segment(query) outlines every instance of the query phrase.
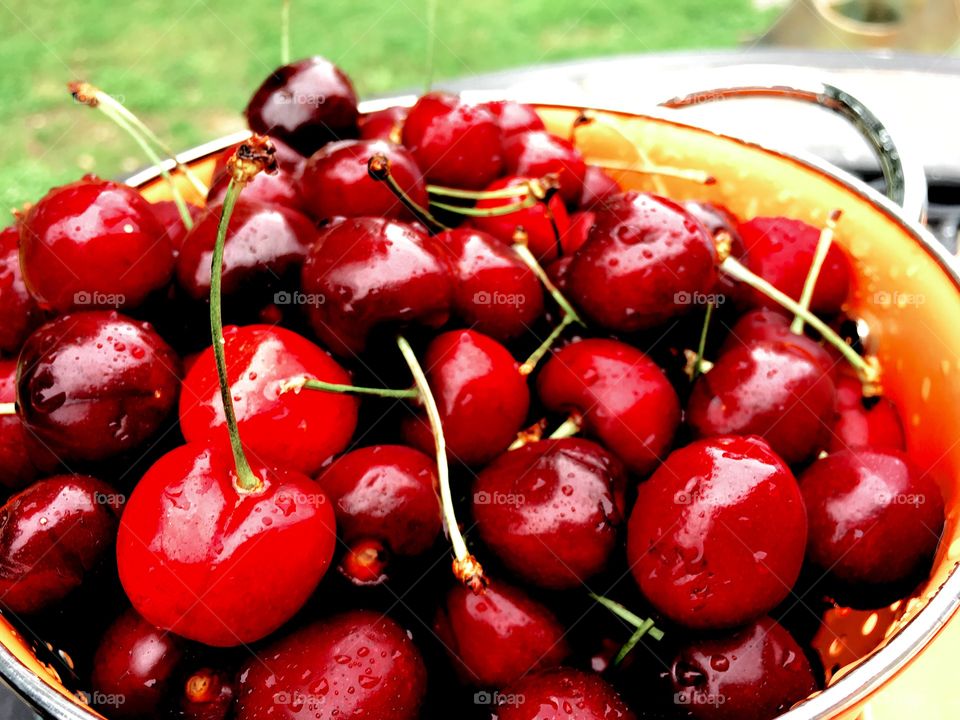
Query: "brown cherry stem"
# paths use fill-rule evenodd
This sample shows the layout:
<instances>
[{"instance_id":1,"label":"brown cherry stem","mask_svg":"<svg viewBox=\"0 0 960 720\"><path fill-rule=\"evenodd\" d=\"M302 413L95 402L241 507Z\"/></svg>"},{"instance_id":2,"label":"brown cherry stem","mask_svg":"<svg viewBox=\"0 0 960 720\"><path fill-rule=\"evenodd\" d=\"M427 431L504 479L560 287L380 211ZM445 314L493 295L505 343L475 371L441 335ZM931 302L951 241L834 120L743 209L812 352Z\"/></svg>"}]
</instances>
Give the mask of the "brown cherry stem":
<instances>
[{"instance_id":1,"label":"brown cherry stem","mask_svg":"<svg viewBox=\"0 0 960 720\"><path fill-rule=\"evenodd\" d=\"M540 441L546 428L546 419L541 419L532 425L518 432L517 437L508 447L508 451L515 450L528 444Z\"/></svg>"},{"instance_id":2,"label":"brown cherry stem","mask_svg":"<svg viewBox=\"0 0 960 720\"><path fill-rule=\"evenodd\" d=\"M821 230L813 259L802 289L799 303L804 309L809 309L818 279L828 252L832 244L837 224L842 214L842 210L834 210L830 214L825 225ZM793 333L798 334L803 333L804 321L798 314L794 319L790 328Z\"/></svg>"},{"instance_id":3,"label":"brown cherry stem","mask_svg":"<svg viewBox=\"0 0 960 720\"><path fill-rule=\"evenodd\" d=\"M368 174L372 179L385 183L390 190L409 211L432 232L440 232L451 229L438 220L425 208L421 206L408 195L397 183L391 172L389 159L381 153L375 153L369 160L367 166Z\"/></svg>"}]
</instances>

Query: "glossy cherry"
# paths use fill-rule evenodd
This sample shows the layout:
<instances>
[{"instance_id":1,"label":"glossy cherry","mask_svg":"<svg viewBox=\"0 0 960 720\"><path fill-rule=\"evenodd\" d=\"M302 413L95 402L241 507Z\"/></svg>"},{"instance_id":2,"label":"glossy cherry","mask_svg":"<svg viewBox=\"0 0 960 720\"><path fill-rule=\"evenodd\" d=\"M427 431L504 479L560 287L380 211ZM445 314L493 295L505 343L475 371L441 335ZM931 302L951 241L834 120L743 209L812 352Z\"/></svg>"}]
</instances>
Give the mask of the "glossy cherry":
<instances>
[{"instance_id":1,"label":"glossy cherry","mask_svg":"<svg viewBox=\"0 0 960 720\"><path fill-rule=\"evenodd\" d=\"M500 581L495 580L479 595L460 585L451 588L437 614L434 628L463 682L477 686L504 687L533 671L555 667L567 657L570 651L564 637L564 629L551 611L519 589Z\"/></svg>"},{"instance_id":2,"label":"glossy cherry","mask_svg":"<svg viewBox=\"0 0 960 720\"><path fill-rule=\"evenodd\" d=\"M824 346L805 335L792 332L790 328L792 318L786 315L782 311L765 308L745 312L730 329L729 333L720 348L719 355L723 356L726 352L739 348L748 348L758 344L774 345L780 347L788 346L798 348L819 364L826 374L832 375L842 359L833 353L832 349Z\"/></svg>"},{"instance_id":3,"label":"glossy cherry","mask_svg":"<svg viewBox=\"0 0 960 720\"><path fill-rule=\"evenodd\" d=\"M76 475L61 475L42 480L13 496L0 509L0 605L16 614L29 614L45 609L61 601L82 584L86 576L108 556L115 540L122 497L108 485L91 477Z\"/></svg>"},{"instance_id":4,"label":"glossy cherry","mask_svg":"<svg viewBox=\"0 0 960 720\"><path fill-rule=\"evenodd\" d=\"M175 254L178 254L188 231L176 202L169 200L162 200L150 204L154 214L163 227L168 240ZM187 203L187 209L191 218L195 223L204 213L204 209L196 205Z\"/></svg>"},{"instance_id":5,"label":"glossy cherry","mask_svg":"<svg viewBox=\"0 0 960 720\"><path fill-rule=\"evenodd\" d=\"M586 242L575 254L569 273L570 299L591 319L605 328L617 331L635 331L656 325L685 312L707 295L714 285L716 256L712 238L703 226L680 206L662 197L631 191L611 199L603 209L597 212L594 226Z\"/></svg>"},{"instance_id":6,"label":"glossy cherry","mask_svg":"<svg viewBox=\"0 0 960 720\"><path fill-rule=\"evenodd\" d=\"M553 411L578 414L582 419L585 430L623 461L631 471L642 474L650 472L668 450L680 420L681 409L677 394L660 368L641 351L618 341L601 339L587 339L563 347L545 364L537 380L538 395L546 408Z\"/></svg>"},{"instance_id":7,"label":"glossy cherry","mask_svg":"<svg viewBox=\"0 0 960 720\"><path fill-rule=\"evenodd\" d=\"M194 671L186 680L180 705L181 717L187 720L225 720L232 716L232 710L237 689L235 677L223 671L205 667Z\"/></svg>"},{"instance_id":8,"label":"glossy cherry","mask_svg":"<svg viewBox=\"0 0 960 720\"><path fill-rule=\"evenodd\" d=\"M348 77L335 65L324 58L314 56L275 69L254 93L245 111L248 124L254 132L279 138L305 156L309 156L326 142L333 139L353 137L357 134L358 109L356 93Z\"/></svg>"},{"instance_id":9,"label":"glossy cherry","mask_svg":"<svg viewBox=\"0 0 960 720\"><path fill-rule=\"evenodd\" d=\"M480 473L473 487L473 513L480 536L505 565L527 582L549 588L576 587L605 568L617 541L617 531L624 521L624 492L626 480L621 464L597 444L582 439L568 438L533 442L503 454Z\"/></svg>"},{"instance_id":10,"label":"glossy cherry","mask_svg":"<svg viewBox=\"0 0 960 720\"><path fill-rule=\"evenodd\" d=\"M0 487L11 489L20 489L45 471L53 470L57 463L57 458L41 442L25 429L18 414L0 415ZM11 403L15 402L17 362L13 360L0 360L0 403Z\"/></svg>"},{"instance_id":11,"label":"glossy cherry","mask_svg":"<svg viewBox=\"0 0 960 720\"><path fill-rule=\"evenodd\" d=\"M519 374L519 365L506 348L492 338L472 330L455 330L438 335L428 346L423 361L430 386L438 405L449 457L469 465L485 463L504 450L516 437L526 418L529 405L529 391L525 378ZM425 415L418 414L404 418L402 430L407 442L427 453L433 452L434 438Z\"/></svg>"},{"instance_id":12,"label":"glossy cherry","mask_svg":"<svg viewBox=\"0 0 960 720\"><path fill-rule=\"evenodd\" d=\"M228 359L228 380L245 449L261 462L281 466L311 476L349 443L357 423L358 400L350 395L305 391L284 391L284 383L306 378L338 384L350 384L350 375L322 349L301 336L280 327L253 325L226 328L224 349ZM184 380L179 404L181 429L188 442L228 439L213 349L208 347L199 357Z\"/></svg>"},{"instance_id":13,"label":"glossy cherry","mask_svg":"<svg viewBox=\"0 0 960 720\"><path fill-rule=\"evenodd\" d=\"M23 343L32 330L43 321L43 315L35 301L28 291L21 274L19 255L20 231L18 226L11 226L0 230L0 354L14 355L18 353Z\"/></svg>"},{"instance_id":14,"label":"glossy cherry","mask_svg":"<svg viewBox=\"0 0 960 720\"><path fill-rule=\"evenodd\" d=\"M180 359L149 324L132 320L115 312L87 311L65 315L39 328L27 341L21 353L17 392L18 407L26 429L64 460L101 460L137 447L160 429L178 399Z\"/></svg>"},{"instance_id":15,"label":"glossy cherry","mask_svg":"<svg viewBox=\"0 0 960 720\"><path fill-rule=\"evenodd\" d=\"M30 209L20 226L20 262L26 286L41 307L63 312L76 308L102 307L131 308L140 304L148 295L166 284L173 270L174 252L170 240L148 202L133 188L91 177L53 189Z\"/></svg>"},{"instance_id":16,"label":"glossy cherry","mask_svg":"<svg viewBox=\"0 0 960 720\"><path fill-rule=\"evenodd\" d=\"M542 672L530 674L500 691L501 704L495 709L497 720L635 720L635 716L612 687L597 674L564 667Z\"/></svg>"},{"instance_id":17,"label":"glossy cherry","mask_svg":"<svg viewBox=\"0 0 960 720\"><path fill-rule=\"evenodd\" d=\"M580 211L570 214L570 226L562 238L562 243L565 253L574 253L586 243L596 219L596 213L593 211Z\"/></svg>"},{"instance_id":18,"label":"glossy cherry","mask_svg":"<svg viewBox=\"0 0 960 720\"><path fill-rule=\"evenodd\" d=\"M334 224L321 231L320 239L313 246L303 267L302 288L307 295L317 297L319 302L308 305L308 316L315 332L326 345L337 354L346 355L362 351L372 330L387 324L418 323L437 328L448 320L452 304L454 285L451 265L443 244L409 225L382 218L353 218Z\"/></svg>"},{"instance_id":19,"label":"glossy cherry","mask_svg":"<svg viewBox=\"0 0 960 720\"><path fill-rule=\"evenodd\" d=\"M907 449L902 422L896 406L886 397L864 398L862 384L857 378L844 374L836 379L837 399L837 415L829 436L828 450L832 452L854 448L889 449L903 451Z\"/></svg>"},{"instance_id":20,"label":"glossy cherry","mask_svg":"<svg viewBox=\"0 0 960 720\"><path fill-rule=\"evenodd\" d=\"M683 208L700 221L717 242L729 245L729 255L743 263L746 263L746 249L738 230L739 220L728 210L724 206L702 201L689 200L682 203ZM737 297L740 291L735 280L722 272L717 275L716 291L724 296L724 300Z\"/></svg>"},{"instance_id":21,"label":"glossy cherry","mask_svg":"<svg viewBox=\"0 0 960 720\"><path fill-rule=\"evenodd\" d=\"M378 111L366 113L360 117L359 124L360 138L366 140L381 140L396 143L401 141L402 127L408 112L408 107L392 106Z\"/></svg>"},{"instance_id":22,"label":"glossy cherry","mask_svg":"<svg viewBox=\"0 0 960 720\"><path fill-rule=\"evenodd\" d=\"M283 206L299 212L305 212L305 200L300 190L299 175L280 168L275 174L261 173L254 177L245 187L243 193L244 202L249 202ZM230 181L230 176L224 172L215 176L207 197L207 206L217 206L222 204Z\"/></svg>"},{"instance_id":23,"label":"glossy cherry","mask_svg":"<svg viewBox=\"0 0 960 720\"><path fill-rule=\"evenodd\" d=\"M551 174L556 174L560 187L560 194L567 204L578 204L584 187L584 178L586 171L586 164L581 153L571 142L543 130L532 130L511 135L504 140L505 169L507 174L538 178Z\"/></svg>"},{"instance_id":24,"label":"glossy cherry","mask_svg":"<svg viewBox=\"0 0 960 720\"><path fill-rule=\"evenodd\" d=\"M799 574L807 538L807 522L800 490L790 470L762 439L755 437L726 437L697 441L672 453L650 479L640 485L628 526L627 561L641 590L654 607L672 620L695 629L731 628L767 613L788 595Z\"/></svg>"},{"instance_id":25,"label":"glossy cherry","mask_svg":"<svg viewBox=\"0 0 960 720\"><path fill-rule=\"evenodd\" d=\"M426 670L419 652L405 630L395 622L378 611L355 610L314 623L265 648L260 654L269 660L250 659L240 671L236 720L257 720L270 717L297 718L389 718L393 720L416 720L426 691Z\"/></svg>"},{"instance_id":26,"label":"glossy cherry","mask_svg":"<svg viewBox=\"0 0 960 720\"><path fill-rule=\"evenodd\" d=\"M592 165L587 165L584 175L582 192L578 205L585 210L592 210L604 207L608 201L623 192L618 182L603 169Z\"/></svg>"},{"instance_id":27,"label":"glossy cherry","mask_svg":"<svg viewBox=\"0 0 960 720\"><path fill-rule=\"evenodd\" d=\"M544 130L544 123L534 108L530 105L508 100L486 102L481 105L493 114L497 121L504 138L523 132Z\"/></svg>"}]
</instances>

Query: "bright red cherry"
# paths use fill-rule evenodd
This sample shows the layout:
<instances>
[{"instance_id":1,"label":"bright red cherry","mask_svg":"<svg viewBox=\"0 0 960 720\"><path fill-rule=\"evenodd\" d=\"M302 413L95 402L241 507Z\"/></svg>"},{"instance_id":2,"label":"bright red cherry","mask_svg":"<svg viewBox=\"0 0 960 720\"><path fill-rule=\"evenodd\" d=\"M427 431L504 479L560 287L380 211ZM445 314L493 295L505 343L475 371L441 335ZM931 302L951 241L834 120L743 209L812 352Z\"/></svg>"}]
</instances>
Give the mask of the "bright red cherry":
<instances>
[{"instance_id":1,"label":"bright red cherry","mask_svg":"<svg viewBox=\"0 0 960 720\"><path fill-rule=\"evenodd\" d=\"M184 223L177 204L171 200L162 200L150 204L154 214L163 227L166 235L175 254L178 254L188 230ZM198 220L204 213L204 209L199 206L187 203L187 208L192 221Z\"/></svg>"},{"instance_id":2,"label":"bright red cherry","mask_svg":"<svg viewBox=\"0 0 960 720\"><path fill-rule=\"evenodd\" d=\"M544 124L534 108L530 105L508 100L485 102L481 105L491 112L497 120L504 138L523 132L544 130Z\"/></svg>"},{"instance_id":3,"label":"bright red cherry","mask_svg":"<svg viewBox=\"0 0 960 720\"><path fill-rule=\"evenodd\" d=\"M335 65L324 58L314 56L280 67L270 74L252 96L245 112L250 129L259 134L277 137L305 156L310 155L329 140L355 136L357 132L358 110L356 93L348 77Z\"/></svg>"},{"instance_id":4,"label":"bright red cherry","mask_svg":"<svg viewBox=\"0 0 960 720\"><path fill-rule=\"evenodd\" d=\"M689 200L682 203L683 208L701 222L715 240L729 244L729 255L743 263L746 263L746 249L738 230L739 221L729 210L722 206L707 202ZM716 291L724 296L724 300L737 297L740 291L735 280L723 272L717 274Z\"/></svg>"},{"instance_id":5,"label":"bright red cherry","mask_svg":"<svg viewBox=\"0 0 960 720\"><path fill-rule=\"evenodd\" d=\"M556 175L560 185L560 194L565 202L572 205L579 202L584 188L584 178L586 171L586 165L581 153L571 142L543 130L536 130L514 134L504 140L505 169L508 174L529 177L540 178L550 174Z\"/></svg>"},{"instance_id":6,"label":"bright red cherry","mask_svg":"<svg viewBox=\"0 0 960 720\"><path fill-rule=\"evenodd\" d=\"M621 464L599 446L587 440L569 438L534 442L503 454L480 473L473 487L473 513L481 538L508 568L528 582L548 588L576 587L605 568L617 541L617 533L624 520L625 476Z\"/></svg>"},{"instance_id":7,"label":"bright red cherry","mask_svg":"<svg viewBox=\"0 0 960 720\"><path fill-rule=\"evenodd\" d=\"M450 262L445 249L440 242L409 225L382 218L352 218L332 225L323 230L310 252L302 272L302 292L319 300L308 306L308 315L314 330L323 342L337 354L346 355L362 351L372 330L383 325L414 322L431 327L439 327L447 321L452 304L454 282Z\"/></svg>"},{"instance_id":8,"label":"bright red cherry","mask_svg":"<svg viewBox=\"0 0 960 720\"><path fill-rule=\"evenodd\" d=\"M807 538L807 520L799 487L790 470L760 437L723 437L695 442L672 453L650 479L640 485L628 526L627 561L642 592L657 610L678 623L698 630L737 626L767 613L788 595L800 572Z\"/></svg>"},{"instance_id":9,"label":"bright red cherry","mask_svg":"<svg viewBox=\"0 0 960 720\"><path fill-rule=\"evenodd\" d=\"M500 175L503 168L503 153L500 127L495 116L485 106L468 104L456 96L437 92L423 95L409 111L402 129L403 144L409 148L430 182L459 188L482 189Z\"/></svg>"},{"instance_id":10,"label":"bright red cherry","mask_svg":"<svg viewBox=\"0 0 960 720\"><path fill-rule=\"evenodd\" d=\"M520 590L503 582L495 581L478 595L461 585L451 588L437 614L435 628L458 674L464 682L477 686L503 687L518 680L530 672L555 667L567 657L570 651L564 637L564 629L551 611Z\"/></svg>"},{"instance_id":11,"label":"bright red cherry","mask_svg":"<svg viewBox=\"0 0 960 720\"><path fill-rule=\"evenodd\" d=\"M115 312L87 311L65 315L39 328L27 341L21 354L17 393L18 406L25 428L65 461L78 460L101 460L135 448L155 434L167 418L176 402L179 389L180 359L148 323L135 321Z\"/></svg>"},{"instance_id":12,"label":"bright red cherry","mask_svg":"<svg viewBox=\"0 0 960 720\"><path fill-rule=\"evenodd\" d=\"M744 313L732 327L719 352L720 356L733 349L752 346L758 344L764 344L780 346L792 346L798 348L807 354L820 365L825 373L833 375L834 370L841 360L833 355L831 350L805 335L792 332L790 328L792 318L779 311L766 308L761 308Z\"/></svg>"},{"instance_id":13,"label":"bright red cherry","mask_svg":"<svg viewBox=\"0 0 960 720\"><path fill-rule=\"evenodd\" d=\"M585 244L595 223L596 215L595 211L578 211L570 215L570 225L562 240L563 249L567 253L574 253Z\"/></svg>"},{"instance_id":14,"label":"bright red cherry","mask_svg":"<svg viewBox=\"0 0 960 720\"><path fill-rule=\"evenodd\" d=\"M75 475L61 475L42 480L13 496L0 509L0 605L16 614L34 613L60 602L83 583L85 577L108 556L115 540L122 499L109 485L90 477Z\"/></svg>"},{"instance_id":15,"label":"bright red cherry","mask_svg":"<svg viewBox=\"0 0 960 720\"><path fill-rule=\"evenodd\" d=\"M546 408L551 411L574 412L581 416L586 430L623 461L631 471L641 474L651 471L668 450L680 420L681 410L677 394L660 368L641 351L618 341L601 339L588 339L568 345L557 351L544 366L537 380L538 395Z\"/></svg>"},{"instance_id":16,"label":"bright red cherry","mask_svg":"<svg viewBox=\"0 0 960 720\"><path fill-rule=\"evenodd\" d=\"M16 225L0 230L0 354L16 355L31 331L43 321L43 315L24 283L20 267L19 251L20 231Z\"/></svg>"},{"instance_id":17,"label":"bright red cherry","mask_svg":"<svg viewBox=\"0 0 960 720\"><path fill-rule=\"evenodd\" d=\"M52 470L57 465L57 458L25 429L18 414L0 415L0 487L8 489L21 489L43 472ZM11 403L15 402L17 362L13 360L0 360L0 403Z\"/></svg>"},{"instance_id":18,"label":"bright red cherry","mask_svg":"<svg viewBox=\"0 0 960 720\"><path fill-rule=\"evenodd\" d=\"M618 182L603 169L596 166L588 165L584 173L583 188L579 202L579 206L585 210L592 210L604 207L608 201L620 194L622 190Z\"/></svg>"},{"instance_id":19,"label":"bright red cherry","mask_svg":"<svg viewBox=\"0 0 960 720\"><path fill-rule=\"evenodd\" d=\"M250 659L241 670L236 713L237 720L260 720L264 718L380 718L394 720L417 720L426 689L426 670L419 652L405 630L395 622L379 612L354 610L312 624L267 647L259 655L271 660Z\"/></svg>"},{"instance_id":20,"label":"bright red cherry","mask_svg":"<svg viewBox=\"0 0 960 720\"><path fill-rule=\"evenodd\" d=\"M612 687L596 674L568 668L559 668L543 672L530 674L502 690L498 696L502 702L496 709L497 720L635 720L635 716Z\"/></svg>"},{"instance_id":21,"label":"bright red cherry","mask_svg":"<svg viewBox=\"0 0 960 720\"><path fill-rule=\"evenodd\" d=\"M864 398L862 383L855 377L843 375L836 380L837 398L837 416L829 436L828 451L833 452L847 449L866 447L877 449L907 450L902 422L896 406L886 397Z\"/></svg>"},{"instance_id":22,"label":"bright red cherry","mask_svg":"<svg viewBox=\"0 0 960 720\"><path fill-rule=\"evenodd\" d=\"M336 541L334 511L328 498L316 483L299 473L268 468L250 456L253 472L262 484L258 491L240 489L232 455L222 446L193 443L174 450L160 458L141 479L127 502L117 540L117 558L120 580L132 605L147 621L185 637L217 647L228 647L256 641L278 628L302 606L323 577L331 561Z\"/></svg>"},{"instance_id":23,"label":"bright red cherry","mask_svg":"<svg viewBox=\"0 0 960 720\"><path fill-rule=\"evenodd\" d=\"M381 140L399 144L401 139L402 127L408 112L408 107L393 106L384 109L368 113L359 118L360 138L366 140Z\"/></svg>"},{"instance_id":24,"label":"bright red cherry","mask_svg":"<svg viewBox=\"0 0 960 720\"><path fill-rule=\"evenodd\" d=\"M328 144L312 155L304 169L301 181L301 188L310 214L319 220L342 217L376 216L408 220L413 219L410 211L402 204L385 183L374 179L368 173L367 165L372 156L379 154L387 158L393 179L410 199L424 208L429 202L423 175L410 151L398 145L380 140L347 140Z\"/></svg>"},{"instance_id":25,"label":"bright red cherry","mask_svg":"<svg viewBox=\"0 0 960 720\"><path fill-rule=\"evenodd\" d=\"M672 201L653 195L631 191L611 199L604 208L596 213L595 224L586 242L576 253L569 269L570 297L593 321L610 330L630 332L654 326L683 313L711 291L716 277L716 254L711 236L696 219Z\"/></svg>"},{"instance_id":26,"label":"bright red cherry","mask_svg":"<svg viewBox=\"0 0 960 720\"><path fill-rule=\"evenodd\" d=\"M280 169L275 173L259 173L245 186L242 195L244 202L260 203L265 205L282 206L298 212L305 212L305 199L300 191L299 175ZM223 202L231 177L225 172L215 176L207 196L207 206L220 206Z\"/></svg>"},{"instance_id":27,"label":"bright red cherry","mask_svg":"<svg viewBox=\"0 0 960 720\"><path fill-rule=\"evenodd\" d=\"M174 252L170 241L148 202L135 190L124 185L89 177L79 181L53 189L29 210L20 227L20 261L24 282L41 307L63 312L76 308L95 307L131 308L140 304L148 295L166 284L173 270Z\"/></svg>"},{"instance_id":28,"label":"bright red cherry","mask_svg":"<svg viewBox=\"0 0 960 720\"><path fill-rule=\"evenodd\" d=\"M228 377L240 431L246 450L261 461L312 475L349 443L357 422L358 400L350 395L313 391L283 391L283 383L306 378L337 384L350 384L350 375L323 350L303 337L283 328L264 325L225 328L225 352L228 358ZM193 365L183 384L180 401L181 432L189 443L228 438L213 349L208 347Z\"/></svg>"},{"instance_id":29,"label":"bright red cherry","mask_svg":"<svg viewBox=\"0 0 960 720\"><path fill-rule=\"evenodd\" d=\"M529 407L529 391L525 378L519 374L519 364L501 344L489 337L472 330L455 330L436 336L428 347L423 360L430 386L437 401L449 457L465 464L483 464L502 452L516 437L526 418ZM404 418L403 433L407 441L425 452L433 452L434 438L424 414Z\"/></svg>"},{"instance_id":30,"label":"bright red cherry","mask_svg":"<svg viewBox=\"0 0 960 720\"><path fill-rule=\"evenodd\" d=\"M187 720L226 720L232 716L232 710L236 693L236 683L234 678L226 672L205 667L196 670L186 679L180 705L181 717Z\"/></svg>"}]
</instances>

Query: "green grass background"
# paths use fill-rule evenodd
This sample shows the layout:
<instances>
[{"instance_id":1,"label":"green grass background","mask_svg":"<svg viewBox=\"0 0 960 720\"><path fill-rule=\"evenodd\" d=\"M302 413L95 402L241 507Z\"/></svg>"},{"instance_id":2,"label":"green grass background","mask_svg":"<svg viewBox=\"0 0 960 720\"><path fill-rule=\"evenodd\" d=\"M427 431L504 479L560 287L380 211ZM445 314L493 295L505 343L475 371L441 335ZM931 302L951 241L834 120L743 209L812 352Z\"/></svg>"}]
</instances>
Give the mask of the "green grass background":
<instances>
[{"instance_id":1,"label":"green grass background","mask_svg":"<svg viewBox=\"0 0 960 720\"><path fill-rule=\"evenodd\" d=\"M279 61L280 0L195 0L0 0L0 202L9 209L38 198L50 187L91 171L107 178L145 164L132 143L98 113L73 103L64 87L67 80L86 79L122 100L179 150L242 127L240 113L250 93ZM441 0L438 11L434 77L445 78L529 64L619 53L732 46L763 29L772 19L770 12L759 12L746 0ZM426 0L293 0L291 42L293 57L322 53L339 64L351 75L362 97L418 85L425 79Z\"/></svg>"}]
</instances>

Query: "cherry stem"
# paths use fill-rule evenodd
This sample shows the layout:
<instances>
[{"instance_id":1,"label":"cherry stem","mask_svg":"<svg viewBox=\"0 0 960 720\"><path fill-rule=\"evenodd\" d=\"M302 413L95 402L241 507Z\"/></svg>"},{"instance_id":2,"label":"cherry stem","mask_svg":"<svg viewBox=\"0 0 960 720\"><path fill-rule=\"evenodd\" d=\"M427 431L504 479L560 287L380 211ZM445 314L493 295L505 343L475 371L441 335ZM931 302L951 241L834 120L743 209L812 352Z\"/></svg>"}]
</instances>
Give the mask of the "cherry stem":
<instances>
[{"instance_id":1,"label":"cherry stem","mask_svg":"<svg viewBox=\"0 0 960 720\"><path fill-rule=\"evenodd\" d=\"M16 413L16 402L6 402L4 403L0 403L0 416L15 415Z\"/></svg>"},{"instance_id":2,"label":"cherry stem","mask_svg":"<svg viewBox=\"0 0 960 720\"><path fill-rule=\"evenodd\" d=\"M402 335L397 335L397 344L411 372L427 414L434 439L436 454L438 481L445 524L454 551L453 572L460 581L476 593L481 592L487 583L480 564L468 550L457 521L450 484L449 471L445 440L440 413L424 372L410 344Z\"/></svg>"},{"instance_id":3,"label":"cherry stem","mask_svg":"<svg viewBox=\"0 0 960 720\"><path fill-rule=\"evenodd\" d=\"M578 413L573 413L552 433L547 437L550 439L561 439L575 436L579 433L583 425L583 417Z\"/></svg>"},{"instance_id":4,"label":"cherry stem","mask_svg":"<svg viewBox=\"0 0 960 720\"><path fill-rule=\"evenodd\" d=\"M433 232L440 232L451 229L432 216L428 209L424 208L414 201L399 185L394 178L390 169L390 161L386 156L380 153L375 153L369 160L367 166L369 176L380 182L384 182L401 203L420 221Z\"/></svg>"},{"instance_id":5,"label":"cherry stem","mask_svg":"<svg viewBox=\"0 0 960 720\"><path fill-rule=\"evenodd\" d=\"M588 596L605 607L618 617L637 628L638 630L649 623L649 627L643 632L658 641L663 639L664 634L658 627L657 629L650 618L645 619L638 616L621 604L617 602L591 592Z\"/></svg>"},{"instance_id":6,"label":"cherry stem","mask_svg":"<svg viewBox=\"0 0 960 720\"><path fill-rule=\"evenodd\" d=\"M571 317L572 321L586 327L583 321L566 298L562 294L549 277L529 248L524 242L515 242L512 247L519 255L522 261L531 269L566 315Z\"/></svg>"},{"instance_id":7,"label":"cherry stem","mask_svg":"<svg viewBox=\"0 0 960 720\"><path fill-rule=\"evenodd\" d=\"M523 362L519 368L519 372L523 377L531 374L538 364L569 325L573 324L577 320L569 314L564 314L563 318L559 324L554 328L548 336L532 354Z\"/></svg>"},{"instance_id":8,"label":"cherry stem","mask_svg":"<svg viewBox=\"0 0 960 720\"><path fill-rule=\"evenodd\" d=\"M655 628L654 619L649 618L642 623L621 648L614 660L614 665L619 665L634 648L643 637L649 633L652 637L654 629L662 636L662 632Z\"/></svg>"},{"instance_id":9,"label":"cherry stem","mask_svg":"<svg viewBox=\"0 0 960 720\"><path fill-rule=\"evenodd\" d=\"M289 64L291 60L290 43L290 0L283 0L281 7L281 65L285 66Z\"/></svg>"},{"instance_id":10,"label":"cherry stem","mask_svg":"<svg viewBox=\"0 0 960 720\"><path fill-rule=\"evenodd\" d=\"M520 197L525 198L530 192L529 188L525 188L521 186L513 186L501 188L494 190L475 191L428 184L426 188L429 194L468 200L509 199Z\"/></svg>"},{"instance_id":11,"label":"cherry stem","mask_svg":"<svg viewBox=\"0 0 960 720\"><path fill-rule=\"evenodd\" d=\"M332 383L304 377L284 381L280 387L281 394L289 392L299 393L303 389L336 393L362 394L390 398L400 398L419 399L420 393L416 388L396 389L366 387Z\"/></svg>"},{"instance_id":12,"label":"cherry stem","mask_svg":"<svg viewBox=\"0 0 960 720\"><path fill-rule=\"evenodd\" d=\"M704 355L707 337L714 310L714 304L710 302L707 306L699 340L696 358L693 367L692 375L691 379L694 380L703 373Z\"/></svg>"},{"instance_id":13,"label":"cherry stem","mask_svg":"<svg viewBox=\"0 0 960 720\"><path fill-rule=\"evenodd\" d=\"M546 426L546 419L541 419L532 425L518 432L515 441L506 449L510 452L533 442L537 442L541 440Z\"/></svg>"},{"instance_id":14,"label":"cherry stem","mask_svg":"<svg viewBox=\"0 0 960 720\"><path fill-rule=\"evenodd\" d=\"M522 201L514 203L490 207L479 208L471 207L463 207L435 201L431 203L432 206L449 212L470 217L495 217L513 214L536 205L538 201L530 195L526 195Z\"/></svg>"},{"instance_id":15,"label":"cherry stem","mask_svg":"<svg viewBox=\"0 0 960 720\"><path fill-rule=\"evenodd\" d=\"M427 0L426 5L426 30L427 34L425 72L425 93L429 93L432 87L434 72L437 17L437 0Z\"/></svg>"},{"instance_id":16,"label":"cherry stem","mask_svg":"<svg viewBox=\"0 0 960 720\"><path fill-rule=\"evenodd\" d=\"M842 213L840 210L834 210L829 216L825 225L820 233L812 262L803 286L799 302L804 309L809 309L818 279L827 255L833 241L837 223ZM790 327L791 331L796 334L802 334L804 326L803 317L796 315Z\"/></svg>"}]
</instances>

